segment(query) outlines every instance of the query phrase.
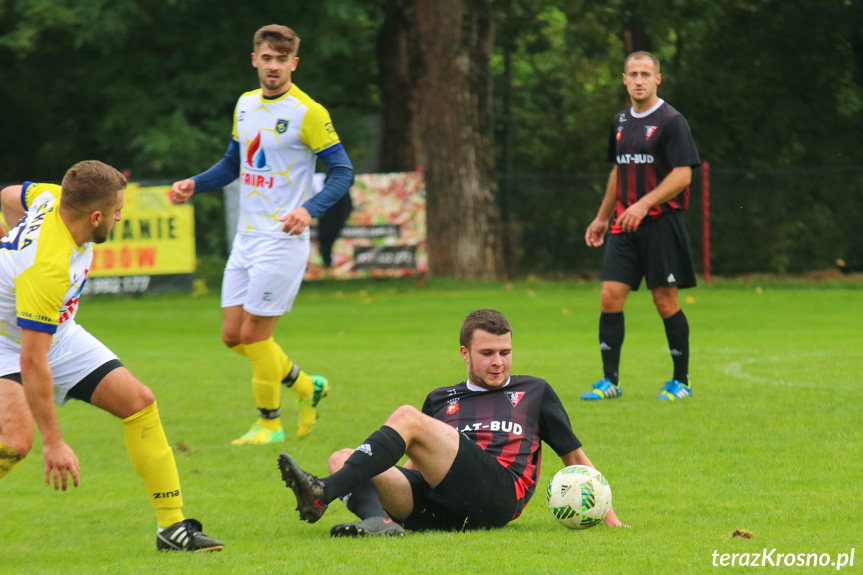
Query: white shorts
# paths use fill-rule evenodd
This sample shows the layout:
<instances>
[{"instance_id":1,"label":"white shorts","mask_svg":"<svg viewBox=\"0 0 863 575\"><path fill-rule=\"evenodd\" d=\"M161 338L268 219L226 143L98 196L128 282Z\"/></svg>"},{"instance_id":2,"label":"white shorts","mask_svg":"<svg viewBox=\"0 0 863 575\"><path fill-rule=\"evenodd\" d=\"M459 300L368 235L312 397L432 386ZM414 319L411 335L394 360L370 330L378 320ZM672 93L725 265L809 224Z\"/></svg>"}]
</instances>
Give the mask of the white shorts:
<instances>
[{"instance_id":1,"label":"white shorts","mask_svg":"<svg viewBox=\"0 0 863 575\"><path fill-rule=\"evenodd\" d=\"M48 361L52 372L54 389L54 401L61 406L67 402L68 391L100 367L110 361L119 359L114 353L82 327L76 323L65 328L62 338L51 345L48 352ZM16 340L6 337L0 337L0 376L20 373L21 346Z\"/></svg>"},{"instance_id":2,"label":"white shorts","mask_svg":"<svg viewBox=\"0 0 863 575\"><path fill-rule=\"evenodd\" d=\"M310 242L308 238L280 238L260 236L245 236L238 233L234 239L232 250L224 272L222 287L222 308L243 306L244 310L253 315L265 317L279 316L290 310L299 291L310 254Z\"/></svg>"}]
</instances>

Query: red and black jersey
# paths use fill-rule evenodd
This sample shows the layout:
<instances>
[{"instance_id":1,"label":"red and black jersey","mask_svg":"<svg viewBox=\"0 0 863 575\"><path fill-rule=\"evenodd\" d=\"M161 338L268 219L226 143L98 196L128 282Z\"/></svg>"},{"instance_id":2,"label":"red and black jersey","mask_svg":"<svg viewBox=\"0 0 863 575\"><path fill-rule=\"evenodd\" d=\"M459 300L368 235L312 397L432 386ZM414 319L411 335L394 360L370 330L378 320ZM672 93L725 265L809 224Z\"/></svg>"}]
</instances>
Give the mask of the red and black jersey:
<instances>
[{"instance_id":1,"label":"red and black jersey","mask_svg":"<svg viewBox=\"0 0 863 575\"><path fill-rule=\"evenodd\" d=\"M608 147L608 161L617 164L617 203L615 213L615 221L624 210L657 187L674 168L688 166L697 167L701 162L688 123L678 111L660 99L658 104L644 113L635 113L631 107L620 112L614 120ZM653 219L665 213L688 209L689 187L665 203L651 208L647 217ZM612 233L620 233L620 227L612 223Z\"/></svg>"},{"instance_id":2,"label":"red and black jersey","mask_svg":"<svg viewBox=\"0 0 863 575\"><path fill-rule=\"evenodd\" d=\"M582 446L573 432L569 417L557 395L545 380L529 376L512 376L504 387L492 390L471 390L464 381L454 386L438 388L427 395L422 412L448 424L460 431L491 455L512 475L520 513L533 494L541 465L541 442L545 441L560 457Z\"/></svg>"}]
</instances>

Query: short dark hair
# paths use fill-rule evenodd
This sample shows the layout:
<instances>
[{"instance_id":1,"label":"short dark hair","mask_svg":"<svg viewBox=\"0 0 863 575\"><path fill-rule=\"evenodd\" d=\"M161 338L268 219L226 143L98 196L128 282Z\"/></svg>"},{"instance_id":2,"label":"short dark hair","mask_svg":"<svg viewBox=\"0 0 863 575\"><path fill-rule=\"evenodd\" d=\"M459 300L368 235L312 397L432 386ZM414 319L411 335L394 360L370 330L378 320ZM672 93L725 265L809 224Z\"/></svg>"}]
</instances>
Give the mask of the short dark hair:
<instances>
[{"instance_id":1,"label":"short dark hair","mask_svg":"<svg viewBox=\"0 0 863 575\"><path fill-rule=\"evenodd\" d=\"M654 66L656 74L660 73L660 61L655 55L650 52L646 51L637 51L632 53L627 56L624 62L624 72L629 61L635 59L647 59L651 60Z\"/></svg>"},{"instance_id":2,"label":"short dark hair","mask_svg":"<svg viewBox=\"0 0 863 575\"><path fill-rule=\"evenodd\" d=\"M268 44L274 49L288 56L295 56L298 52L300 42L300 38L292 29L281 25L271 24L261 28L254 34L254 50L256 53L262 44Z\"/></svg>"},{"instance_id":3,"label":"short dark hair","mask_svg":"<svg viewBox=\"0 0 863 575\"><path fill-rule=\"evenodd\" d=\"M127 181L124 175L113 167L95 160L86 160L73 165L66 173L62 181L60 206L66 210L79 213L86 213L112 206L116 200L118 191L126 189Z\"/></svg>"},{"instance_id":4,"label":"short dark hair","mask_svg":"<svg viewBox=\"0 0 863 575\"><path fill-rule=\"evenodd\" d=\"M460 334L460 345L470 349L471 342L474 332L478 330L482 330L495 335L504 335L513 331L506 317L498 311L490 309L481 309L470 313L465 318L463 322Z\"/></svg>"}]
</instances>

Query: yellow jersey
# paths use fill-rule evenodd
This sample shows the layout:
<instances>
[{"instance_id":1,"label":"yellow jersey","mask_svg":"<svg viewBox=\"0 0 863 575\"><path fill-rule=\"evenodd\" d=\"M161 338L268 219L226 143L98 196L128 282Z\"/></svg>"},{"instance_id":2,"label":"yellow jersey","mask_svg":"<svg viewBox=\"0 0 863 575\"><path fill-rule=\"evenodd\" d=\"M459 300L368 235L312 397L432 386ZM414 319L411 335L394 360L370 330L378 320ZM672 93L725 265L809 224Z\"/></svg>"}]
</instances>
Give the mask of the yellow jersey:
<instances>
[{"instance_id":1,"label":"yellow jersey","mask_svg":"<svg viewBox=\"0 0 863 575\"><path fill-rule=\"evenodd\" d=\"M12 338L20 344L20 329L24 328L54 334L57 339L63 337L64 327L73 324L83 287L92 262L92 244L88 242L79 247L59 214L60 185L25 182L22 192L22 202L27 212L19 223L0 242L0 332L0 336Z\"/></svg>"}]
</instances>

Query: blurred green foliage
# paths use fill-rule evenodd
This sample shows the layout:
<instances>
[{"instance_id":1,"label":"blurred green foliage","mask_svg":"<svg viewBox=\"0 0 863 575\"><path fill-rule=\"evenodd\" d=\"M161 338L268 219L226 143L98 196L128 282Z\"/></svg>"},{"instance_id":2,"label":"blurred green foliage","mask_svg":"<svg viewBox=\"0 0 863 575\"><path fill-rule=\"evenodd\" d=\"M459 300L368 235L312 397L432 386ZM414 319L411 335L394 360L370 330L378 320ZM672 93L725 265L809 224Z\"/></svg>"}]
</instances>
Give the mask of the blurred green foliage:
<instances>
[{"instance_id":1,"label":"blurred green foliage","mask_svg":"<svg viewBox=\"0 0 863 575\"><path fill-rule=\"evenodd\" d=\"M773 218L782 223L770 237L747 245L747 263L733 268L775 271L822 266L830 246L850 245L842 256L863 260L863 249L849 238L848 213L859 213L857 176L845 180L840 170L863 167L863 26L863 0L514 0L494 4L497 24L493 62L495 151L507 237L510 272L525 269L518 253L538 253L526 267L560 271L596 267L594 255L576 258L586 219L596 212L606 172L607 131L613 115L628 103L619 77L627 48L650 49L662 59L661 95L688 118L702 157L717 170L754 170L757 188L744 185L752 179L730 177L713 191L729 200L715 202L714 249L721 257L740 258L741 229L771 229ZM385 5L409 6L410 2L391 0L323 0L311 3L255 2L253 7L199 0L0 0L0 183L16 183L26 179L57 181L71 163L94 157L131 172L133 180L180 179L204 170L221 157L229 141L234 103L240 94L258 86L250 61L253 32L273 21L293 27L303 39L295 82L328 108L354 163L377 157L373 118L382 114L381 93L377 45ZM211 223L207 234L223 234L224 226L211 225L221 209L215 197L197 220ZM199 249L218 254L224 249L224 237L199 239ZM804 177L769 177L770 170L813 169ZM573 197L579 202L568 213L552 214L554 208L571 205ZM793 215L799 206L816 206L801 217ZM819 177L819 168L836 168L834 175ZM756 194L767 194L766 204L755 201Z\"/></svg>"}]
</instances>

